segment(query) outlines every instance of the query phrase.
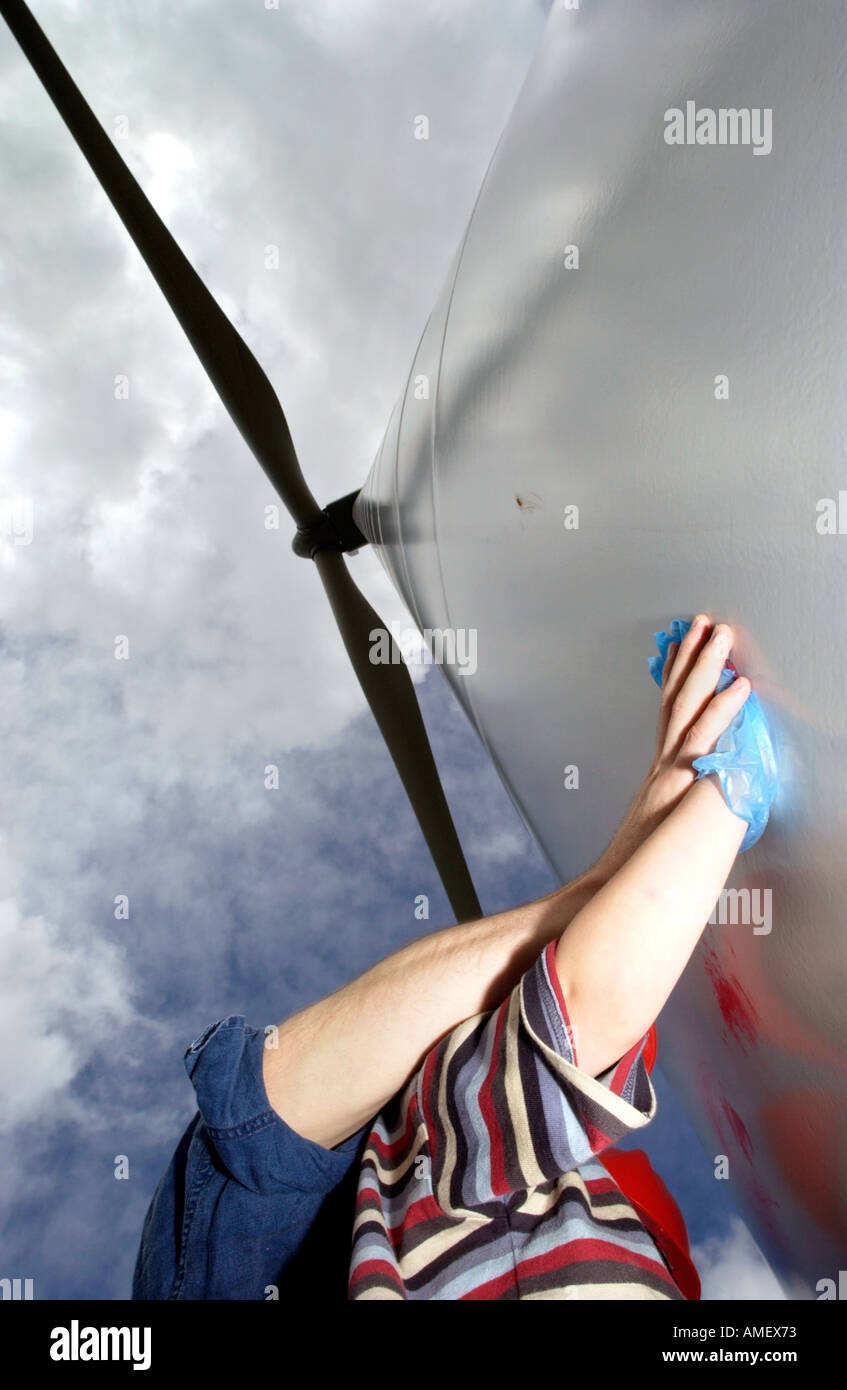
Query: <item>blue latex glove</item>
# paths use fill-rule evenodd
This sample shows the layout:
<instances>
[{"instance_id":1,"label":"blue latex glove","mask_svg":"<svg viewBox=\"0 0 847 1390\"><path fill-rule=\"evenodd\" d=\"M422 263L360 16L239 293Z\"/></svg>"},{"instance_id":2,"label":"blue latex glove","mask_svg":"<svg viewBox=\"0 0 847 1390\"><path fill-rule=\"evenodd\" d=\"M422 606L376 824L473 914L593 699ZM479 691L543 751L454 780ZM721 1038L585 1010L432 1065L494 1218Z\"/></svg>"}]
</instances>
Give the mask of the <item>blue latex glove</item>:
<instances>
[{"instance_id":1,"label":"blue latex glove","mask_svg":"<svg viewBox=\"0 0 847 1390\"><path fill-rule=\"evenodd\" d=\"M692 761L698 779L712 772L717 774L727 804L734 813L750 823L739 852L748 849L758 841L768 821L770 808L778 789L777 763L765 716L755 693L752 689L744 704L718 740L714 752ZM670 643L681 641L691 626L690 622L674 618L669 632L656 632L654 636L660 655L647 657L650 673L661 688L664 665ZM738 674L732 662L728 659L715 688L715 694L724 690Z\"/></svg>"}]
</instances>

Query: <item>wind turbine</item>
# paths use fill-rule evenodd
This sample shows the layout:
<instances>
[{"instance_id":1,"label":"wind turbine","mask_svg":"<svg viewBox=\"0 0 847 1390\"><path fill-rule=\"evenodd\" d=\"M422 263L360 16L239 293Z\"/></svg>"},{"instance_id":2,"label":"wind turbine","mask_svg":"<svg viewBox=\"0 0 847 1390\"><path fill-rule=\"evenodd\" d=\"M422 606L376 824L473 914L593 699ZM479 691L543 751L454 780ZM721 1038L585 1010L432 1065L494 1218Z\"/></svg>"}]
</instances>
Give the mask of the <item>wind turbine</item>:
<instances>
[{"instance_id":1,"label":"wind turbine","mask_svg":"<svg viewBox=\"0 0 847 1390\"><path fill-rule=\"evenodd\" d=\"M443 670L536 842L563 883L587 867L610 838L643 774L655 728L655 690L646 668L654 631L702 609L736 627L736 666L752 679L778 750L781 789L765 836L737 861L694 955L658 1023L658 1060L703 1142L705 1164L724 1163L734 1197L775 1270L796 1296L831 1297L847 1264L847 1045L844 827L847 822L847 485L843 469L845 386L842 364L847 305L844 241L847 9L841 0L767 0L640 0L639 5L554 0L538 49L492 159L456 257L426 326L370 475L359 492L321 510L300 477L282 413L262 373L162 227L20 0L0 0L0 8L99 175L250 446L293 512L299 551L313 555L353 660L408 789L459 917L478 912L426 750L424 777L398 718L416 703L402 666L370 667L365 649L375 618L347 574L343 552L370 541L421 629L478 629L486 656L470 680L447 664ZM408 394L422 375L433 383L427 404ZM694 141L668 140L675 111ZM578 791L561 774L578 771Z\"/></svg>"},{"instance_id":2,"label":"wind turbine","mask_svg":"<svg viewBox=\"0 0 847 1390\"><path fill-rule=\"evenodd\" d=\"M0 12L92 169L172 309L234 424L278 493L297 526L292 546L297 555L314 561L356 676L396 767L458 922L483 915L446 800L412 683L394 639L354 582L343 556L369 543L352 517L356 491L321 508L304 479L282 407L264 371L189 262L126 165L23 0L1 0ZM391 661L371 662L372 632L385 630Z\"/></svg>"}]
</instances>

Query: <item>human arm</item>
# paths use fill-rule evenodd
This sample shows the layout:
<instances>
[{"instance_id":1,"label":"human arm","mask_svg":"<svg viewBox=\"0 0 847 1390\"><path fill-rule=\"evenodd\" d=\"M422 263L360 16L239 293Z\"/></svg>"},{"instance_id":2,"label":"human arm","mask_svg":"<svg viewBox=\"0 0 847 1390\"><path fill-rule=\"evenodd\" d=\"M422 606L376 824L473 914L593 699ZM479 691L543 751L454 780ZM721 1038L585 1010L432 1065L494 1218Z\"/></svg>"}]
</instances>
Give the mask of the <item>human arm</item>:
<instances>
[{"instance_id":1,"label":"human arm","mask_svg":"<svg viewBox=\"0 0 847 1390\"><path fill-rule=\"evenodd\" d=\"M548 942L561 934L603 881L591 871L544 897L510 910L434 932L403 947L339 990L294 1015L279 1026L275 1046L266 1048L263 1055L264 1080L270 1104L295 1132L330 1148L357 1131L402 1087L437 1040L464 1019L487 1012L508 995Z\"/></svg>"},{"instance_id":2,"label":"human arm","mask_svg":"<svg viewBox=\"0 0 847 1390\"><path fill-rule=\"evenodd\" d=\"M601 889L569 925L556 948L556 963L574 1032L580 1067L596 1077L627 1051L645 1033L660 1012L689 959L729 873L748 825L728 808L714 774L696 782L691 762L709 751L750 694L750 682L740 677L717 696L713 692L732 643L732 629L719 624L707 641L708 624L695 622L681 644L671 644L664 672L656 758L627 819L609 849L594 868L610 873Z\"/></svg>"},{"instance_id":3,"label":"human arm","mask_svg":"<svg viewBox=\"0 0 847 1390\"><path fill-rule=\"evenodd\" d=\"M712 643L704 643L711 624L704 618L668 656L654 761L620 831L596 866L553 894L512 910L433 933L403 948L330 996L306 1008L278 1026L277 1046L266 1049L263 1059L264 1080L271 1106L300 1134L330 1148L355 1132L399 1090L434 1043L460 1021L490 1010L510 992L547 943L566 934L570 944L562 956L571 989L579 987L581 1000L593 997L591 986L575 978L577 968L588 978L599 969L598 979L613 973L602 965L608 932L616 941L624 932L618 891L605 899L610 921L603 926L595 915L583 921L577 936L565 931L659 825L695 782L690 760L710 750L749 692L749 682L737 681L718 697L713 694L725 655ZM732 862L714 864L710 873L720 880L700 922L701 930ZM610 1039L630 1031L630 1015L610 1018ZM662 867L665 863L663 840L647 862ZM690 808L674 835L689 835ZM625 880L638 899L642 876ZM724 806L725 816L743 832L745 825ZM700 791L693 805L707 804ZM633 1038L609 1062L624 1054Z\"/></svg>"},{"instance_id":4,"label":"human arm","mask_svg":"<svg viewBox=\"0 0 847 1390\"><path fill-rule=\"evenodd\" d=\"M556 965L573 1030L579 1068L598 1077L641 1038L658 1016L688 962L737 855L748 824L730 810L713 774L693 784L670 814L571 922L556 948Z\"/></svg>"}]
</instances>

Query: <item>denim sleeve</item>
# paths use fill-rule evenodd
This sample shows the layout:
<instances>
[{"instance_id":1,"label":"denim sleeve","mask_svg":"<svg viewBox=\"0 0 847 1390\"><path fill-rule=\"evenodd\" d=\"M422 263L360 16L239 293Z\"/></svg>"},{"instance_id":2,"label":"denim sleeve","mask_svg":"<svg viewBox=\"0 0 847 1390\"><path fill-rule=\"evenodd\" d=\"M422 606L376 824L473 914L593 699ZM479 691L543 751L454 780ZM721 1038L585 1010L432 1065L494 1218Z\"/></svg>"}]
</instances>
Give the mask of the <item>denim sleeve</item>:
<instances>
[{"instance_id":1,"label":"denim sleeve","mask_svg":"<svg viewBox=\"0 0 847 1390\"><path fill-rule=\"evenodd\" d=\"M211 1025L186 1049L184 1063L195 1092L198 1109L182 1137L156 1189L146 1215L133 1278L133 1299L262 1298L265 1286L278 1283L280 1272L300 1251L329 1193L336 1191L356 1161L368 1125L332 1150L298 1135L270 1106L261 1071L265 1032L248 1025L242 1016L229 1016ZM340 1234L346 1283L346 1245L343 1230Z\"/></svg>"},{"instance_id":2,"label":"denim sleeve","mask_svg":"<svg viewBox=\"0 0 847 1390\"><path fill-rule=\"evenodd\" d=\"M350 1168L365 1129L330 1150L296 1133L271 1107L264 1084L261 1061L266 1037L262 1030L248 1026L243 1016L230 1016L211 1025L186 1050L184 1062L211 1145L230 1177L251 1191L264 1194L282 1192L327 1193L338 1184Z\"/></svg>"}]
</instances>

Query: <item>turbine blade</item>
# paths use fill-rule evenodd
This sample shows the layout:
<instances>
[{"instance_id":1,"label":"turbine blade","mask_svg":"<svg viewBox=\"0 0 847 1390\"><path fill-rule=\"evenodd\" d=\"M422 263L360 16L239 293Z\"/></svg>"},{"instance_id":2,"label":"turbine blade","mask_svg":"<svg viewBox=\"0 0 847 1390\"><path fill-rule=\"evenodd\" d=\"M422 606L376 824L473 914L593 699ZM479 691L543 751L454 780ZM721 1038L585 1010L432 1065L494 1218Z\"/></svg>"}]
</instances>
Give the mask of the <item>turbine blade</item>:
<instances>
[{"instance_id":1,"label":"turbine blade","mask_svg":"<svg viewBox=\"0 0 847 1390\"><path fill-rule=\"evenodd\" d=\"M92 169L172 309L238 430L273 484L298 526L305 527L318 521L322 512L303 479L282 407L264 371L201 280L141 189L23 0L0 0L0 12Z\"/></svg>"},{"instance_id":2,"label":"turbine blade","mask_svg":"<svg viewBox=\"0 0 847 1390\"><path fill-rule=\"evenodd\" d=\"M109 198L177 318L232 419L302 532L322 525L324 514L304 481L280 402L262 368L196 273L132 175L23 0L0 0L0 12ZM378 668L369 661L370 631L383 625L351 578L339 550L326 547L313 555L354 669L401 778L458 921L482 915L437 772L411 680L402 662Z\"/></svg>"},{"instance_id":3,"label":"turbine blade","mask_svg":"<svg viewBox=\"0 0 847 1390\"><path fill-rule=\"evenodd\" d=\"M325 549L317 552L314 558L349 657L408 796L458 922L483 916L442 787L411 679L389 632L392 656L399 659L388 664L375 664L369 659L372 646L371 632L388 630L353 581L341 552Z\"/></svg>"}]
</instances>

